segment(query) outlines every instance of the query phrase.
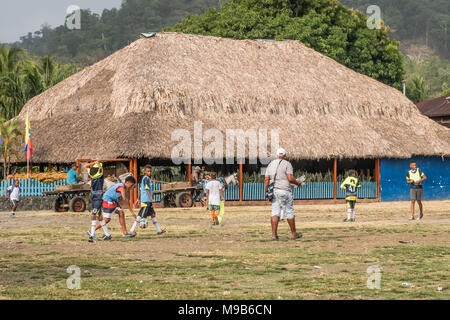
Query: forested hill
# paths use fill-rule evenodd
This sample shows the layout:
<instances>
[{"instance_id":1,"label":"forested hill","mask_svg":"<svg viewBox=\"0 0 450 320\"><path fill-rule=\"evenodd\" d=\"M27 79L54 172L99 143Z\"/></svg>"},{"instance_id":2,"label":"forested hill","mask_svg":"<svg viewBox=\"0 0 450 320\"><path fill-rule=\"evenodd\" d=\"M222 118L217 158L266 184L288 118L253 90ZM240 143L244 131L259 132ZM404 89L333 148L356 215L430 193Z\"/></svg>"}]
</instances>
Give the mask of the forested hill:
<instances>
[{"instance_id":1,"label":"forested hill","mask_svg":"<svg viewBox=\"0 0 450 320\"><path fill-rule=\"evenodd\" d=\"M173 25L178 22L187 14L203 14L208 8L217 7L226 0L123 0L122 5L119 9L114 8L110 10L105 9L101 15L82 9L81 24L81 30L70 30L64 26L59 26L54 29L44 24L40 30L21 37L19 45L33 53L43 55L55 55L62 61L87 65L99 60L124 47L138 38L141 32L160 31L165 27Z\"/></svg>"},{"instance_id":2,"label":"forested hill","mask_svg":"<svg viewBox=\"0 0 450 320\"><path fill-rule=\"evenodd\" d=\"M159 31L178 22L187 14L202 14L209 8L220 6L228 0L124 0L120 9L104 10L101 16L88 10L82 11L82 29L75 32L69 30L64 26L60 26L53 29L44 24L40 30L21 37L20 46L36 54L43 54L56 55L61 61L89 64L106 56L136 40L140 32ZM382 17L391 30L391 36L403 43L428 45L442 57L449 59L450 33L450 0L376 0L377 5L381 8ZM374 2L367 0L340 0L341 3L349 7L356 8L365 13L368 6ZM299 0L279 0L282 2Z\"/></svg>"},{"instance_id":3,"label":"forested hill","mask_svg":"<svg viewBox=\"0 0 450 320\"><path fill-rule=\"evenodd\" d=\"M380 8L382 18L391 29L391 37L406 43L421 44L431 48L443 58L450 59L450 0L379 0L375 1L365 0L340 0L341 3L352 8L356 8L365 13L369 5L377 4Z\"/></svg>"}]
</instances>

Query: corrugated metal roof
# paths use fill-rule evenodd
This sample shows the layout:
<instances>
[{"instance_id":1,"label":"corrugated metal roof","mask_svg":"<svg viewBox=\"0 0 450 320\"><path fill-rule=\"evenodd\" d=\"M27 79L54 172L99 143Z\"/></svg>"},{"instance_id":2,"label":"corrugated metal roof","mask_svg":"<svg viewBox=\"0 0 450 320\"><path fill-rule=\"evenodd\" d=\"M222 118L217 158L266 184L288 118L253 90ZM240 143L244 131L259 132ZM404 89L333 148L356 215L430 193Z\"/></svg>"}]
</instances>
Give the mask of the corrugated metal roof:
<instances>
[{"instance_id":1,"label":"corrugated metal roof","mask_svg":"<svg viewBox=\"0 0 450 320\"><path fill-rule=\"evenodd\" d=\"M422 112L421 113L429 117L435 117L450 116L450 95L449 95L441 97L425 101L417 104L418 109Z\"/></svg>"}]
</instances>

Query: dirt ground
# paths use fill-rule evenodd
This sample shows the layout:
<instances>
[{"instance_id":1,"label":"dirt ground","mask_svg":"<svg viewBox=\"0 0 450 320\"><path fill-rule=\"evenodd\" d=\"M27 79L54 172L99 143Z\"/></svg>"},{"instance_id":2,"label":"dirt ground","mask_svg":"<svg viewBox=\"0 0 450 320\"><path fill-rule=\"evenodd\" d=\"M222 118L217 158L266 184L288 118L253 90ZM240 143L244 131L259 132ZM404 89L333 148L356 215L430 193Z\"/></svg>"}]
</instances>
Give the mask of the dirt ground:
<instances>
[{"instance_id":1,"label":"dirt ground","mask_svg":"<svg viewBox=\"0 0 450 320\"><path fill-rule=\"evenodd\" d=\"M159 292L158 298L208 299L212 298L265 299L284 297L288 299L344 298L349 299L367 298L398 299L408 298L431 299L449 298L450 234L450 201L424 201L425 215L422 221L409 221L409 202L358 203L356 209L356 222L348 223L342 221L347 214L343 204L321 205L295 205L297 229L303 233L303 239L289 240L289 230L286 222L281 222L279 228L280 241L272 241L270 231L270 206L227 207L222 226L210 226L208 212L203 208L179 209L157 209L157 217L161 226L168 231L165 235L157 236L152 224L146 230L138 229L137 238L122 239L118 220L115 216L109 225L113 237L112 241L88 243L86 232L90 226L89 213L19 212L14 219L6 212L0 214L0 296L6 299L27 299L44 298L81 299L89 297L79 292L75 296L65 288L66 268L70 265L79 265L89 278L90 284L99 291L96 298L143 299L161 280L169 292ZM155 269L142 279L151 282L148 288L136 289L135 295L111 296L108 285L113 283L118 288L129 286L127 281L135 281L136 271L148 262ZM385 287L380 290L368 290L364 282L367 277L366 268L373 264L382 265ZM402 288L401 277L416 284L409 288ZM231 273L219 275L211 271L211 267L227 270ZM127 227L131 228L132 218L127 212ZM427 271L431 278L421 278L421 271ZM242 279L254 279L242 287ZM346 286L348 280L354 281L359 284ZM415 275L409 280L407 276L413 269ZM326 289L314 284L317 279ZM304 280L291 282L290 277ZM45 274L50 271L51 276L46 280ZM48 290L52 290L54 296L48 296ZM126 281L119 285L116 281ZM55 282L49 285L49 279Z\"/></svg>"}]
</instances>

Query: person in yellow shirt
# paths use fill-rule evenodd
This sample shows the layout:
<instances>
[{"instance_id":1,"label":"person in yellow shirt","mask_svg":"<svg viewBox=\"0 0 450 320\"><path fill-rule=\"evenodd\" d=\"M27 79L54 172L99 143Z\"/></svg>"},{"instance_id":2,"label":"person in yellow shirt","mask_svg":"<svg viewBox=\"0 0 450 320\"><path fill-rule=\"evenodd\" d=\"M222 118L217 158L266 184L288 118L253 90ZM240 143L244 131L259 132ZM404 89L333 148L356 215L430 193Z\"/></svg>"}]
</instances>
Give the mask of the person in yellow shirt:
<instances>
[{"instance_id":1,"label":"person in yellow shirt","mask_svg":"<svg viewBox=\"0 0 450 320\"><path fill-rule=\"evenodd\" d=\"M410 189L411 211L411 216L408 220L414 220L415 200L418 203L420 211L419 220L423 219L423 207L422 203L423 197L423 187L422 182L426 180L427 178L423 172L417 166L415 161L410 161L410 169L407 174L406 179L408 184L410 184Z\"/></svg>"},{"instance_id":2,"label":"person in yellow shirt","mask_svg":"<svg viewBox=\"0 0 450 320\"><path fill-rule=\"evenodd\" d=\"M361 185L356 177L356 170L350 170L349 175L344 181L339 188L346 190L346 194L347 214L347 218L343 222L355 222L355 206L357 198L357 188L361 188Z\"/></svg>"}]
</instances>

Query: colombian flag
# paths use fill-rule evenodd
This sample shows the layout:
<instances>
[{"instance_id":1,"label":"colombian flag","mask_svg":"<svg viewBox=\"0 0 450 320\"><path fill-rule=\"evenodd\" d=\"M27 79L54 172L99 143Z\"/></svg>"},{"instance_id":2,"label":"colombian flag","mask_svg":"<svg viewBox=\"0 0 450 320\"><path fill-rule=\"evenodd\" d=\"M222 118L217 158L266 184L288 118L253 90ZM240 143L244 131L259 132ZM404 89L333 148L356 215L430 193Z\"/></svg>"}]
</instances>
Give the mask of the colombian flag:
<instances>
[{"instance_id":1,"label":"colombian flag","mask_svg":"<svg viewBox=\"0 0 450 320\"><path fill-rule=\"evenodd\" d=\"M25 155L28 160L31 158L31 154L33 151L32 144L32 140L30 124L28 113L27 111L26 121L25 140Z\"/></svg>"}]
</instances>

